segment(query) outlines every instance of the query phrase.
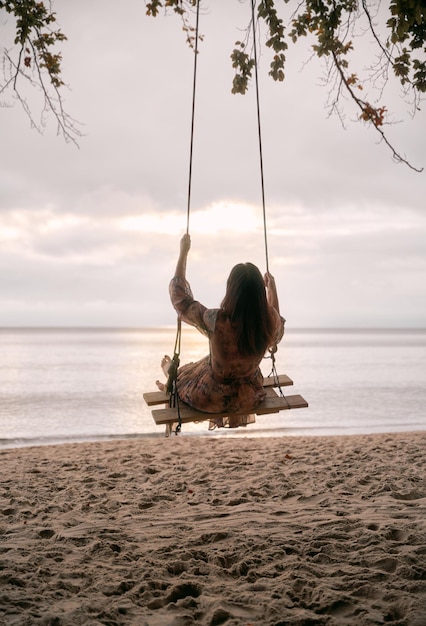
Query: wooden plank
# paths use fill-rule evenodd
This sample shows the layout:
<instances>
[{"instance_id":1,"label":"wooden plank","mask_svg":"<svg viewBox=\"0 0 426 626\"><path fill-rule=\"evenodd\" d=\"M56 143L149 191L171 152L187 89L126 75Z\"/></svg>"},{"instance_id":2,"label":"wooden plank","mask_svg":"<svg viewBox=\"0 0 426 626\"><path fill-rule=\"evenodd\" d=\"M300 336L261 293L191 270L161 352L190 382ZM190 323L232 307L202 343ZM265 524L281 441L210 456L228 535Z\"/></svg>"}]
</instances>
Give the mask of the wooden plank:
<instances>
[{"instance_id":1,"label":"wooden plank","mask_svg":"<svg viewBox=\"0 0 426 626\"><path fill-rule=\"evenodd\" d=\"M268 394L264 401L260 403L254 412L259 415L278 412L284 410L309 407L306 401L300 394L283 397L274 394L273 396ZM230 413L207 413L195 410L181 402L180 407L181 423L195 422L199 422L220 417L227 417ZM153 417L157 425L158 425L178 422L178 417L177 408L168 408L162 409L156 409L152 410ZM238 413L233 413L233 415L238 415Z\"/></svg>"},{"instance_id":2,"label":"wooden plank","mask_svg":"<svg viewBox=\"0 0 426 626\"><path fill-rule=\"evenodd\" d=\"M152 406L162 404L169 404L169 393L161 391L157 391L155 392L149 392L143 393L143 397L145 401L148 406Z\"/></svg>"},{"instance_id":3,"label":"wooden plank","mask_svg":"<svg viewBox=\"0 0 426 626\"><path fill-rule=\"evenodd\" d=\"M275 398L267 398L256 408L255 413L259 415L266 414L277 411L302 408L308 408L308 403L299 393L294 395L286 396L282 397L277 395Z\"/></svg>"},{"instance_id":4,"label":"wooden plank","mask_svg":"<svg viewBox=\"0 0 426 626\"><path fill-rule=\"evenodd\" d=\"M163 404L168 404L169 400L169 396L166 392L160 391L153 392L147 392L143 394L143 398L148 406L153 406ZM293 385L293 382L287 375L283 374L278 376L278 382L281 387ZM272 377L265 377L263 384L266 388L278 386L275 378L271 376Z\"/></svg>"},{"instance_id":5,"label":"wooden plank","mask_svg":"<svg viewBox=\"0 0 426 626\"><path fill-rule=\"evenodd\" d=\"M266 387L289 386L293 385L293 380L288 377L287 375L283 374L279 375L278 376L278 385L273 376L265 377L264 376L263 386Z\"/></svg>"}]
</instances>

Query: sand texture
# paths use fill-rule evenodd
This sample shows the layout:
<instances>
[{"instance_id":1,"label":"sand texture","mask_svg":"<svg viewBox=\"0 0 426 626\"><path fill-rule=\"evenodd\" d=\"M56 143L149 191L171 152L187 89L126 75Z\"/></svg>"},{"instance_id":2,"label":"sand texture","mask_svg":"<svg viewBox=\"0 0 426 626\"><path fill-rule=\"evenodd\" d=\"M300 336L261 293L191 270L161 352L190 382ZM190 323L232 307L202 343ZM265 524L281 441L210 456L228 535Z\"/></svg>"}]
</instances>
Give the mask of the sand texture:
<instances>
[{"instance_id":1,"label":"sand texture","mask_svg":"<svg viewBox=\"0 0 426 626\"><path fill-rule=\"evenodd\" d=\"M426 626L426 437L424 433L321 438L224 438L186 436L2 450L0 456L0 625L127 625L150 626L223 625L397 625Z\"/></svg>"}]
</instances>

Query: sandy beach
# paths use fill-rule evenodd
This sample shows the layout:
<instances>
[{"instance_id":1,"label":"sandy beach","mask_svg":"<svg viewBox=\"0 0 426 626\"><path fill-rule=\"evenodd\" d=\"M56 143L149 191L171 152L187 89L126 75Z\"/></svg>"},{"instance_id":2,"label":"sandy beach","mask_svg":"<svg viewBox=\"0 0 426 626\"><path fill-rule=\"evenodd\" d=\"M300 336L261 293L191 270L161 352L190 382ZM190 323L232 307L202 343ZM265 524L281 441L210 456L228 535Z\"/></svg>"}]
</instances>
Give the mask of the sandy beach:
<instances>
[{"instance_id":1,"label":"sandy beach","mask_svg":"<svg viewBox=\"0 0 426 626\"><path fill-rule=\"evenodd\" d=\"M178 437L128 440L2 450L0 454L0 625L114 625L185 626L190 624L263 625L376 624L422 626L426 625L426 432L343 437L239 438Z\"/></svg>"}]
</instances>

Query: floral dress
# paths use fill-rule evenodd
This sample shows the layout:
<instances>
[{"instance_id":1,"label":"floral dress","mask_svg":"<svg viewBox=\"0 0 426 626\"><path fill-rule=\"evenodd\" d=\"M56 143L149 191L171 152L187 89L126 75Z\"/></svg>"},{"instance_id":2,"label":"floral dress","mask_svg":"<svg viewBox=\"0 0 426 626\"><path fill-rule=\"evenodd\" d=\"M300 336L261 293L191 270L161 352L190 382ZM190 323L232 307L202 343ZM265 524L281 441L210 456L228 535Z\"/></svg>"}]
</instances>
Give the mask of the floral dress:
<instances>
[{"instance_id":1,"label":"floral dress","mask_svg":"<svg viewBox=\"0 0 426 626\"><path fill-rule=\"evenodd\" d=\"M259 367L264 353L252 356L241 355L237 346L236 334L226 313L221 309L209 309L194 300L189 283L184 279L175 276L170 283L170 295L173 306L182 320L195 327L209 339L209 354L199 361L181 366L178 371L177 388L180 399L197 410L209 413L251 413L264 398L263 377ZM285 320L271 306L271 314L275 323L274 343L278 343L283 336ZM247 420L243 414L240 420L217 422L218 426L228 425L233 426L243 425L255 419Z\"/></svg>"}]
</instances>

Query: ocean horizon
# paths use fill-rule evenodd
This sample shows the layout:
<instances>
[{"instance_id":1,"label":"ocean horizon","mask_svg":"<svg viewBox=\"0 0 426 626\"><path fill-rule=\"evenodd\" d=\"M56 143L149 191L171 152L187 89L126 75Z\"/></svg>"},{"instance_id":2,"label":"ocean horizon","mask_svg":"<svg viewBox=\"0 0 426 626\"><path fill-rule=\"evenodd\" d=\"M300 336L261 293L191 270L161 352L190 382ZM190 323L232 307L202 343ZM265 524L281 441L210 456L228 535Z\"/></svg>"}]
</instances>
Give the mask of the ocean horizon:
<instances>
[{"instance_id":1,"label":"ocean horizon","mask_svg":"<svg viewBox=\"0 0 426 626\"><path fill-rule=\"evenodd\" d=\"M176 330L174 326L150 327L8 327L0 327L1 362L0 421L0 448L130 438L164 437L164 427L157 427L143 399L143 392L156 390L155 380L162 377L160 362L163 355L173 353ZM289 375L295 385L284 389L286 395L301 393L309 403L309 408L256 417L256 423L244 429L208 432L206 423L184 425L180 436L272 436L361 434L426 430L426 386L424 382L426 367L426 328L289 328L279 347L275 362L278 372ZM195 330L185 326L182 335L181 364L201 358L208 352L207 340ZM269 375L271 364L266 358L262 366L263 375Z\"/></svg>"}]
</instances>

